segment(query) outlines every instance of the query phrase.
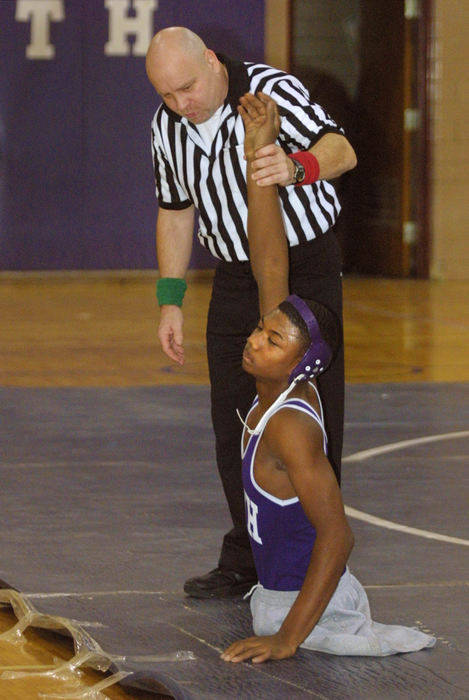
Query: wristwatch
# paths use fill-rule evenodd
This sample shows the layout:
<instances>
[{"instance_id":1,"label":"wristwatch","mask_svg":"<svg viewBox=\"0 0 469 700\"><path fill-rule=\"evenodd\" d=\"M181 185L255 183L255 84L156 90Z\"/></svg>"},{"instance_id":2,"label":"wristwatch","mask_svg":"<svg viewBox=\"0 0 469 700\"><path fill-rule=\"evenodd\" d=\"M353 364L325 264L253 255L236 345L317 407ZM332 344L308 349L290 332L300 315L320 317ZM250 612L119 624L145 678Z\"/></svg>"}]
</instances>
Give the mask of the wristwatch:
<instances>
[{"instance_id":1,"label":"wristwatch","mask_svg":"<svg viewBox=\"0 0 469 700\"><path fill-rule=\"evenodd\" d=\"M295 167L293 178L294 180L294 184L299 184L304 180L305 176L305 169L303 165L298 161L292 158L291 159Z\"/></svg>"}]
</instances>

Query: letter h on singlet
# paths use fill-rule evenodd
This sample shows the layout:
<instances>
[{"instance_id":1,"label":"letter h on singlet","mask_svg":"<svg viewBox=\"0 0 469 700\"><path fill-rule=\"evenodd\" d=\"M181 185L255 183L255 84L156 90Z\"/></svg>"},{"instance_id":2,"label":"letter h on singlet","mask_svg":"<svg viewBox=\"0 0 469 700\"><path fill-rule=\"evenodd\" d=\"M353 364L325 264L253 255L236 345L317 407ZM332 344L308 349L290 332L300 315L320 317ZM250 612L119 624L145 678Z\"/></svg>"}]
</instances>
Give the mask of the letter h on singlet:
<instances>
[{"instance_id":1,"label":"letter h on singlet","mask_svg":"<svg viewBox=\"0 0 469 700\"><path fill-rule=\"evenodd\" d=\"M263 544L258 531L257 519L258 509L258 505L251 501L246 493L244 493L246 505L247 519L247 528L250 535L254 541L261 545Z\"/></svg>"}]
</instances>

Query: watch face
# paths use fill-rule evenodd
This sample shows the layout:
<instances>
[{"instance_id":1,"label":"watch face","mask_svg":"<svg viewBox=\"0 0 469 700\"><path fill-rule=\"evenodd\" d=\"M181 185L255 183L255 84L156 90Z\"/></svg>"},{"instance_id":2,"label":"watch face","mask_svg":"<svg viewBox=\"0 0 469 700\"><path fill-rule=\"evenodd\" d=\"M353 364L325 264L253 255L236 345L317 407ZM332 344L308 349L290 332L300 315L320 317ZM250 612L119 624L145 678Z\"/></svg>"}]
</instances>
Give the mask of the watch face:
<instances>
[{"instance_id":1,"label":"watch face","mask_svg":"<svg viewBox=\"0 0 469 700\"><path fill-rule=\"evenodd\" d=\"M295 182L298 183L302 182L305 176L305 169L303 165L302 164L295 161L296 166L295 175Z\"/></svg>"}]
</instances>

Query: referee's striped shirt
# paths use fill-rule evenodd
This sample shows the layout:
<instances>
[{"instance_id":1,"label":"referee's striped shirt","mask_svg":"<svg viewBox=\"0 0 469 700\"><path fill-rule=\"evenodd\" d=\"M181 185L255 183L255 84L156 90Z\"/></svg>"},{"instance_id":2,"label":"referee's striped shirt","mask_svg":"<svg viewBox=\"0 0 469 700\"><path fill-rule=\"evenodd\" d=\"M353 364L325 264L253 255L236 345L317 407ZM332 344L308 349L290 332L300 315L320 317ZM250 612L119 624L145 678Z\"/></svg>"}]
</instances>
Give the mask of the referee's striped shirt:
<instances>
[{"instance_id":1,"label":"referee's striped shirt","mask_svg":"<svg viewBox=\"0 0 469 700\"><path fill-rule=\"evenodd\" d=\"M216 257L227 262L248 260L246 165L244 158L244 125L237 111L240 96L247 92L262 91L272 96L277 103L281 119L281 126L278 142L287 153L308 149L327 132L343 133L339 127L319 105L310 103L309 94L303 85L294 77L267 65L234 61L224 56L218 57L227 67L229 78L228 95L223 107L219 128L209 151L196 125L176 114L163 104L158 108L152 123L152 145L157 197L160 208L183 209L193 204L199 212L199 240ZM324 179L312 185L301 187L290 186L278 188L282 206L285 227L290 246L294 246L312 239L328 230L334 223L340 211L340 206L333 186Z\"/></svg>"}]
</instances>

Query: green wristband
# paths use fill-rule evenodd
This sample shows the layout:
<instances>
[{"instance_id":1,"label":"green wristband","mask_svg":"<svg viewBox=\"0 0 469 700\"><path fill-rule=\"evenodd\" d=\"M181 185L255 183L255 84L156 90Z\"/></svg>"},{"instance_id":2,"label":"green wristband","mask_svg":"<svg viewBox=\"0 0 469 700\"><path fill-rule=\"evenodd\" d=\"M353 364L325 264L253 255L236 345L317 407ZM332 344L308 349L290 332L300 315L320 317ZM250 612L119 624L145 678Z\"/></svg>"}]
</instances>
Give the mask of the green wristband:
<instances>
[{"instance_id":1,"label":"green wristband","mask_svg":"<svg viewBox=\"0 0 469 700\"><path fill-rule=\"evenodd\" d=\"M176 305L181 307L186 289L187 289L187 284L185 280L181 278L162 277L157 281L156 294L159 305Z\"/></svg>"}]
</instances>

